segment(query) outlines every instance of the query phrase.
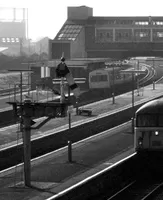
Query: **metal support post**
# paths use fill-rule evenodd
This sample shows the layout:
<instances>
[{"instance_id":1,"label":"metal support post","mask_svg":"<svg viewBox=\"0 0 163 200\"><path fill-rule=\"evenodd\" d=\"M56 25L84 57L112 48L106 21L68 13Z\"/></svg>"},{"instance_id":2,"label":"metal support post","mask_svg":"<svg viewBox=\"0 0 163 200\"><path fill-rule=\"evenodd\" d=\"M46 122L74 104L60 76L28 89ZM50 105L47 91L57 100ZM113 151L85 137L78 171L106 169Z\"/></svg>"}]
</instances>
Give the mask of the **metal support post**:
<instances>
[{"instance_id":1,"label":"metal support post","mask_svg":"<svg viewBox=\"0 0 163 200\"><path fill-rule=\"evenodd\" d=\"M30 73L28 73L28 97L30 94ZM30 66L28 62L28 70L30 70Z\"/></svg>"},{"instance_id":2,"label":"metal support post","mask_svg":"<svg viewBox=\"0 0 163 200\"><path fill-rule=\"evenodd\" d=\"M20 104L22 105L22 98L23 100L22 95L23 95L22 92L22 84L23 80L22 76L22 72L20 72ZM23 124L22 123L22 106L20 108L20 130L22 133L23 135L22 128Z\"/></svg>"},{"instance_id":3,"label":"metal support post","mask_svg":"<svg viewBox=\"0 0 163 200\"><path fill-rule=\"evenodd\" d=\"M153 90L155 90L155 70L154 63L154 59L152 60L153 62L153 69L154 73L153 80Z\"/></svg>"},{"instance_id":4,"label":"metal support post","mask_svg":"<svg viewBox=\"0 0 163 200\"><path fill-rule=\"evenodd\" d=\"M69 125L69 130L71 127L71 113L68 113Z\"/></svg>"},{"instance_id":5,"label":"metal support post","mask_svg":"<svg viewBox=\"0 0 163 200\"><path fill-rule=\"evenodd\" d=\"M68 162L70 162L71 164L72 160L72 142L70 141L68 141Z\"/></svg>"},{"instance_id":6,"label":"metal support post","mask_svg":"<svg viewBox=\"0 0 163 200\"><path fill-rule=\"evenodd\" d=\"M138 95L136 96L140 96L139 91L139 72L137 75L137 89ZM138 72L139 70L139 59L137 65L138 63L137 67Z\"/></svg>"},{"instance_id":7,"label":"metal support post","mask_svg":"<svg viewBox=\"0 0 163 200\"><path fill-rule=\"evenodd\" d=\"M155 90L155 81L153 81L153 90Z\"/></svg>"},{"instance_id":8,"label":"metal support post","mask_svg":"<svg viewBox=\"0 0 163 200\"><path fill-rule=\"evenodd\" d=\"M26 186L30 187L31 185L31 129L30 131L31 123L30 125L31 121L31 117L24 116L23 119L24 128L23 129L23 139L24 155L24 172L25 186Z\"/></svg>"},{"instance_id":9,"label":"metal support post","mask_svg":"<svg viewBox=\"0 0 163 200\"><path fill-rule=\"evenodd\" d=\"M132 73L132 108L133 110L134 111L134 73ZM133 112L133 114L135 113Z\"/></svg>"},{"instance_id":10,"label":"metal support post","mask_svg":"<svg viewBox=\"0 0 163 200\"><path fill-rule=\"evenodd\" d=\"M112 103L115 104L115 77L114 64L113 65L113 90L112 95L113 99Z\"/></svg>"},{"instance_id":11,"label":"metal support post","mask_svg":"<svg viewBox=\"0 0 163 200\"><path fill-rule=\"evenodd\" d=\"M113 92L112 94L113 99L112 103L115 104L115 96Z\"/></svg>"},{"instance_id":12,"label":"metal support post","mask_svg":"<svg viewBox=\"0 0 163 200\"><path fill-rule=\"evenodd\" d=\"M76 101L76 106L77 104L76 109L76 115L80 114L79 113L78 101Z\"/></svg>"},{"instance_id":13,"label":"metal support post","mask_svg":"<svg viewBox=\"0 0 163 200\"><path fill-rule=\"evenodd\" d=\"M63 103L65 99L64 90L64 77L61 77L60 88L61 97L60 98L60 102Z\"/></svg>"},{"instance_id":14,"label":"metal support post","mask_svg":"<svg viewBox=\"0 0 163 200\"><path fill-rule=\"evenodd\" d=\"M20 103L22 103L22 82L23 84L22 72L20 72Z\"/></svg>"},{"instance_id":15,"label":"metal support post","mask_svg":"<svg viewBox=\"0 0 163 200\"><path fill-rule=\"evenodd\" d=\"M138 92L137 96L140 96L139 91L139 84L138 75L137 77L137 92Z\"/></svg>"},{"instance_id":16,"label":"metal support post","mask_svg":"<svg viewBox=\"0 0 163 200\"><path fill-rule=\"evenodd\" d=\"M71 112L69 112L68 115L69 126L69 130L71 127ZM70 102L70 87L68 85L68 98Z\"/></svg>"},{"instance_id":17,"label":"metal support post","mask_svg":"<svg viewBox=\"0 0 163 200\"><path fill-rule=\"evenodd\" d=\"M14 102L16 102L16 83L14 86Z\"/></svg>"}]
</instances>

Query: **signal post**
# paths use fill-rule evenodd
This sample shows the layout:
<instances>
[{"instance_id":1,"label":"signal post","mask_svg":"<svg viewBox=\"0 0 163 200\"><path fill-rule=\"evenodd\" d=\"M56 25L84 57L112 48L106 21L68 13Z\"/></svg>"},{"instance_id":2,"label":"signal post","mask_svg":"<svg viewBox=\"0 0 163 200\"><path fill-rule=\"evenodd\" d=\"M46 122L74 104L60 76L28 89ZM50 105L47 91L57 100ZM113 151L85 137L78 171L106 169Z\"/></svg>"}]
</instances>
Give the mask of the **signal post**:
<instances>
[{"instance_id":1,"label":"signal post","mask_svg":"<svg viewBox=\"0 0 163 200\"><path fill-rule=\"evenodd\" d=\"M44 125L47 122L53 118L61 118L66 116L68 107L70 105L69 101L63 103L57 102L49 102L43 103L33 102L30 100L26 100L23 102L6 102L13 106L13 109L15 117L17 118L21 117L21 128L23 133L23 137L24 157L24 182L25 186L30 187L31 185L31 129L38 129ZM35 118L42 117L47 115L47 119L46 119L36 126L32 127L35 123L32 119Z\"/></svg>"}]
</instances>

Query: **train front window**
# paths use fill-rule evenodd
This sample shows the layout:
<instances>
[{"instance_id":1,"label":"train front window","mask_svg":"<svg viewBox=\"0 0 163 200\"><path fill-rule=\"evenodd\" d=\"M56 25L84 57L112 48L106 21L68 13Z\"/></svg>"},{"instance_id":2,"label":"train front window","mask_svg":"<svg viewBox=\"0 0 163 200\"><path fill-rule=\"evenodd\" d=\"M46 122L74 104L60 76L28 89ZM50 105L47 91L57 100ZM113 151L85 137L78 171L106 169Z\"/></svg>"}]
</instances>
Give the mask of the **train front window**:
<instances>
[{"instance_id":1,"label":"train front window","mask_svg":"<svg viewBox=\"0 0 163 200\"><path fill-rule=\"evenodd\" d=\"M139 127L154 127L158 126L158 121L157 123L158 119L157 121L157 115L138 115L136 121L136 126Z\"/></svg>"},{"instance_id":2,"label":"train front window","mask_svg":"<svg viewBox=\"0 0 163 200\"><path fill-rule=\"evenodd\" d=\"M144 115L144 114L142 115L138 115L137 118L136 123L137 127L163 127L163 115L157 114L148 114Z\"/></svg>"},{"instance_id":3,"label":"train front window","mask_svg":"<svg viewBox=\"0 0 163 200\"><path fill-rule=\"evenodd\" d=\"M91 76L91 82L101 82L108 81L107 75L95 75Z\"/></svg>"}]
</instances>

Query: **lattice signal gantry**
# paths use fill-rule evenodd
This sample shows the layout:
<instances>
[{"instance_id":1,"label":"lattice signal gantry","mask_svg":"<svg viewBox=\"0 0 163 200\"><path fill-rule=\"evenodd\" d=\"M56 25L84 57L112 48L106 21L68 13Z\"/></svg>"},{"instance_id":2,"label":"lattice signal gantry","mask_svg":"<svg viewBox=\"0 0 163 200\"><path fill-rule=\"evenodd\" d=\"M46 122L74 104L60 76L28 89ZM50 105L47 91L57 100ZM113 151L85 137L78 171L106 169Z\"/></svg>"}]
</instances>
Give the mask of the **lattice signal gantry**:
<instances>
[{"instance_id":1,"label":"lattice signal gantry","mask_svg":"<svg viewBox=\"0 0 163 200\"><path fill-rule=\"evenodd\" d=\"M68 102L61 103L59 102L53 102L41 103L35 102L37 103L31 102L20 103L14 102L7 102L12 105L13 105L13 109L15 116L19 116L32 117L36 118L45 116L55 118L63 117L67 116L67 114L68 106L71 104Z\"/></svg>"}]
</instances>

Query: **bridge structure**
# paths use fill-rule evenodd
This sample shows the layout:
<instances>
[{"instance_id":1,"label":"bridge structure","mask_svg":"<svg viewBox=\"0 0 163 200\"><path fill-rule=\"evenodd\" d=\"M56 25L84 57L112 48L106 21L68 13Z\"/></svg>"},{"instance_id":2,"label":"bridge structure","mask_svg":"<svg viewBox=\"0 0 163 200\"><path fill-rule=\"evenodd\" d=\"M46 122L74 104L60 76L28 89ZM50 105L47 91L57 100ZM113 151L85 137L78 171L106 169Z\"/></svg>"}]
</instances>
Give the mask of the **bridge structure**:
<instances>
[{"instance_id":1,"label":"bridge structure","mask_svg":"<svg viewBox=\"0 0 163 200\"><path fill-rule=\"evenodd\" d=\"M118 16L116 17L99 17L93 16L93 9L89 7L83 6L78 7L68 7L68 14L67 19L63 25L54 39L50 41L49 45L50 49L50 59L54 60L59 58L63 51L66 59L85 58L112 58L121 59L130 57L141 56L152 56L161 57L163 52L163 16L138 16L133 17L129 16L123 17Z\"/></svg>"}]
</instances>

